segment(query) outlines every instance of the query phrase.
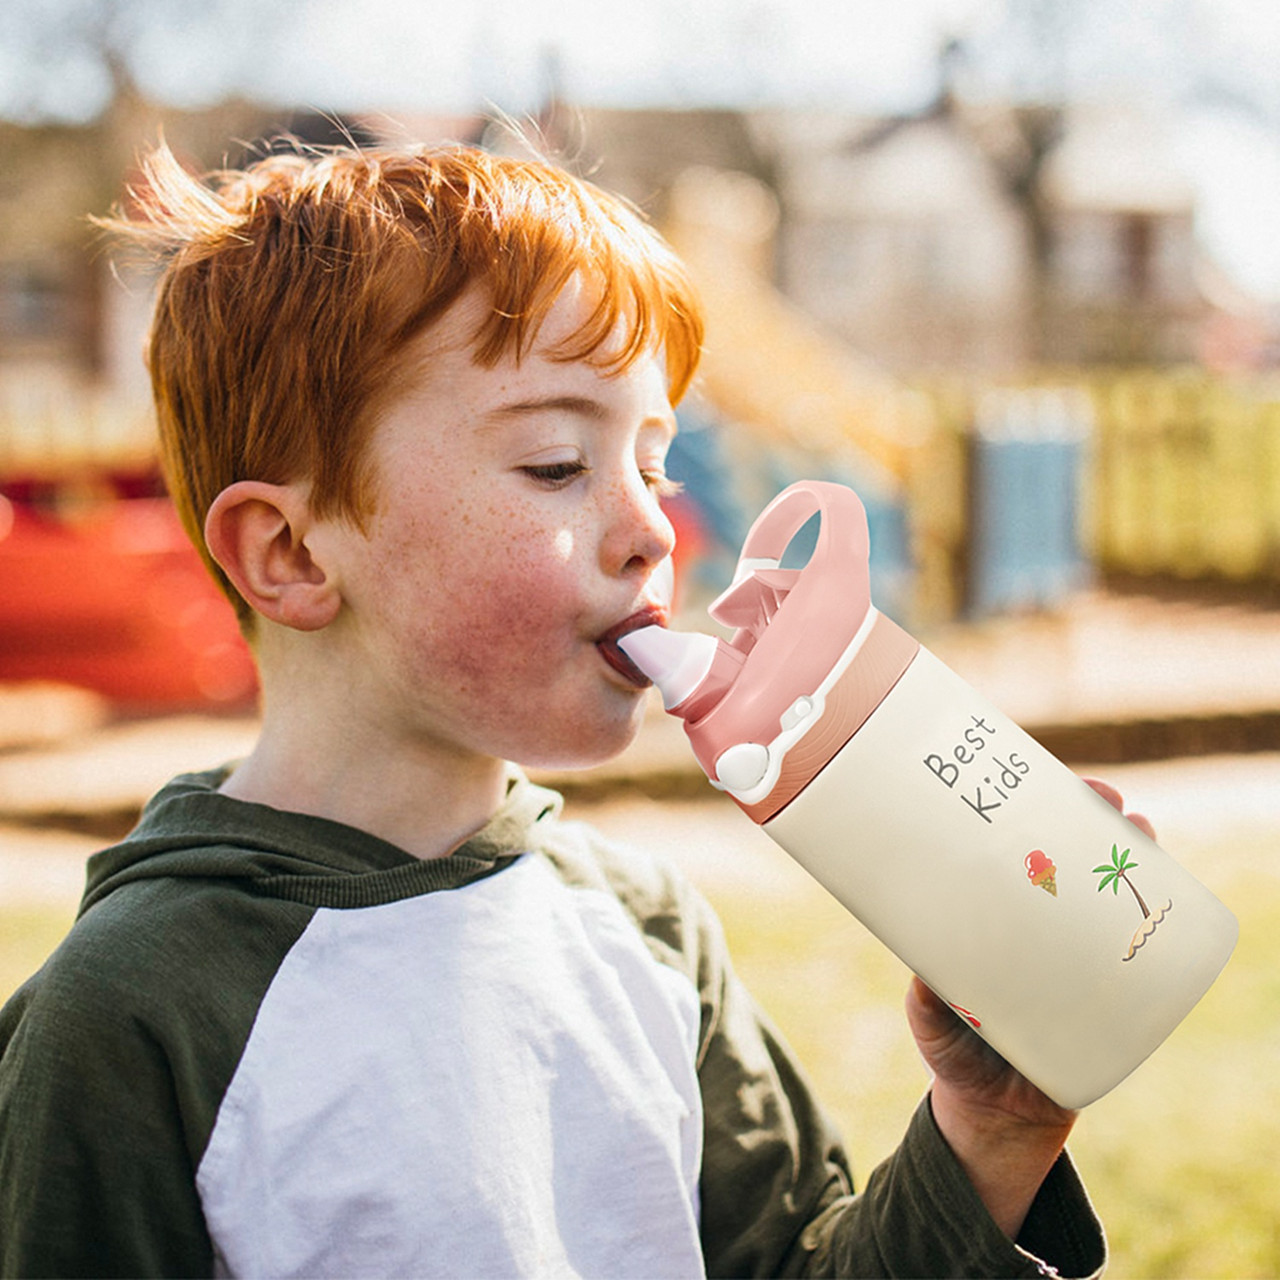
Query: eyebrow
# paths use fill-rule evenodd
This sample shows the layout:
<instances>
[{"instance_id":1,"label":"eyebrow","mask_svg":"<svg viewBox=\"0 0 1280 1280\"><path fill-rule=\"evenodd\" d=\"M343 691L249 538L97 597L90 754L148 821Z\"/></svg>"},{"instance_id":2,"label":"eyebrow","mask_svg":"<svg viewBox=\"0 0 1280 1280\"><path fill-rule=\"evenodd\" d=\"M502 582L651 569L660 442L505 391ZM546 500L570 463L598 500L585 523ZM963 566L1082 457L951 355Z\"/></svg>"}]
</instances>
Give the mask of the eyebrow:
<instances>
[{"instance_id":1,"label":"eyebrow","mask_svg":"<svg viewBox=\"0 0 1280 1280\"><path fill-rule=\"evenodd\" d=\"M590 397L574 395L552 395L495 406L486 416L496 421L545 412L568 412L597 421L603 421L608 415L608 411L602 403Z\"/></svg>"},{"instance_id":2,"label":"eyebrow","mask_svg":"<svg viewBox=\"0 0 1280 1280\"><path fill-rule=\"evenodd\" d=\"M593 422L604 422L609 416L610 411L605 404L589 396L566 394L551 395L497 405L485 414L482 429L495 429L514 419L546 412L563 412L577 415ZM663 415L659 420L674 437L678 427L676 415L672 412L668 415Z\"/></svg>"}]
</instances>

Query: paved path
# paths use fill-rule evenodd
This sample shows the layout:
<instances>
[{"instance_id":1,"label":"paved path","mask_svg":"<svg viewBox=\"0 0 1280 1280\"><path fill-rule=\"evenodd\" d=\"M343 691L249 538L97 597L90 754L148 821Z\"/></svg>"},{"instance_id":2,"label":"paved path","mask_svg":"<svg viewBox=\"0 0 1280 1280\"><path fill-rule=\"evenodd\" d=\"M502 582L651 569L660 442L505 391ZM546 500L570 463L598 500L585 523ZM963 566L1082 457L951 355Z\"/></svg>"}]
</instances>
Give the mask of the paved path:
<instances>
[{"instance_id":1,"label":"paved path","mask_svg":"<svg viewBox=\"0 0 1280 1280\"><path fill-rule=\"evenodd\" d=\"M1066 724L1280 710L1280 611L1160 601L1149 597L1084 595L1065 613L950 626L928 640L934 651L1022 724Z\"/></svg>"},{"instance_id":2,"label":"paved path","mask_svg":"<svg viewBox=\"0 0 1280 1280\"><path fill-rule=\"evenodd\" d=\"M1244 867L1280 877L1280 752L1186 759L1109 767L1103 775L1121 790L1131 808L1151 815L1163 846L1213 885ZM793 893L804 889L805 874L723 796L659 800L628 790L568 802L568 815L589 820L612 837L650 848L678 861L695 880L712 892ZM0 824L0 906L46 905L72 912L83 887L84 860L105 842L99 836L54 828L39 828Z\"/></svg>"}]
</instances>

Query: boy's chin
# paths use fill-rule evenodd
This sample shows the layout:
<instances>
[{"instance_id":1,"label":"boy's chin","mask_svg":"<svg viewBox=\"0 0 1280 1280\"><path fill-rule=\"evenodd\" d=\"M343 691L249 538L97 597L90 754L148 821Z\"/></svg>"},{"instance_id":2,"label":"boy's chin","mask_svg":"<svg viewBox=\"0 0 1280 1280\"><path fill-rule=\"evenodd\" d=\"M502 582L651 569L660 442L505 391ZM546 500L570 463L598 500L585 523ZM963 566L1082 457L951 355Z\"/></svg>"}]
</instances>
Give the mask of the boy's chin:
<instances>
[{"instance_id":1,"label":"boy's chin","mask_svg":"<svg viewBox=\"0 0 1280 1280\"><path fill-rule=\"evenodd\" d=\"M640 699L636 711L628 720L609 725L598 725L588 739L580 732L573 735L571 740L559 743L544 743L524 754L524 759L516 758L513 762L534 771L588 771L608 764L629 748L638 736L644 719L645 699Z\"/></svg>"}]
</instances>

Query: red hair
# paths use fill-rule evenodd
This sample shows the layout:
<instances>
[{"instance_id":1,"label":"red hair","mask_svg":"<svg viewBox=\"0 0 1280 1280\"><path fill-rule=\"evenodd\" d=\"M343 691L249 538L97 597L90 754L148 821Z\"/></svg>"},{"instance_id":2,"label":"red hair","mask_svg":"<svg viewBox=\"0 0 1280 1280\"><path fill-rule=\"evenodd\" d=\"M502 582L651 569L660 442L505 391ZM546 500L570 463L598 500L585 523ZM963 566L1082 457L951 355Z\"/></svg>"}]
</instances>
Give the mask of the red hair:
<instances>
[{"instance_id":1,"label":"red hair","mask_svg":"<svg viewBox=\"0 0 1280 1280\"><path fill-rule=\"evenodd\" d=\"M559 354L621 371L648 350L665 353L671 403L685 393L699 360L704 322L692 283L672 251L629 204L547 163L506 158L463 146L405 150L340 148L322 153L271 155L241 171L223 171L197 181L162 144L143 161L144 180L130 193L133 211L106 224L163 259L147 351L167 482L187 531L245 622L250 612L208 554L203 535L204 516L217 493L239 479L282 483L309 478L313 511L362 523L377 502L365 464L371 423L403 384L404 346L442 316L470 285L482 285L492 303L474 337L474 359L483 366L526 353L541 322L570 278L581 276L593 287L594 311Z\"/></svg>"}]
</instances>

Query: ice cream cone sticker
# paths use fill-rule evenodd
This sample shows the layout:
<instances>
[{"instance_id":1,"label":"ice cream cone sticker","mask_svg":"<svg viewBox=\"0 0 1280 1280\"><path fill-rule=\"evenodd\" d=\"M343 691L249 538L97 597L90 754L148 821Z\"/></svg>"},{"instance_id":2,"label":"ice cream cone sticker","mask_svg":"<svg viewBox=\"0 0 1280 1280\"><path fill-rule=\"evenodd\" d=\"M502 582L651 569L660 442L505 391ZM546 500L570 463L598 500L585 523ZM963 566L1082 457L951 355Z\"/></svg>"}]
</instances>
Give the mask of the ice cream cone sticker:
<instances>
[{"instance_id":1,"label":"ice cream cone sticker","mask_svg":"<svg viewBox=\"0 0 1280 1280\"><path fill-rule=\"evenodd\" d=\"M1057 897L1056 875L1056 865L1043 851L1034 850L1024 858L1027 875L1032 884Z\"/></svg>"},{"instance_id":2,"label":"ice cream cone sticker","mask_svg":"<svg viewBox=\"0 0 1280 1280\"><path fill-rule=\"evenodd\" d=\"M1102 876L1097 888L1100 893L1110 885L1115 895L1119 893L1119 885L1123 881L1130 890L1143 915L1142 923L1135 932L1124 960L1129 961L1154 933L1172 908L1172 903L1169 899L1153 913L1129 877L1129 873L1139 865L1131 860L1131 851L1127 849L1122 852L1113 844L1111 860L1094 868L1093 872Z\"/></svg>"}]
</instances>

